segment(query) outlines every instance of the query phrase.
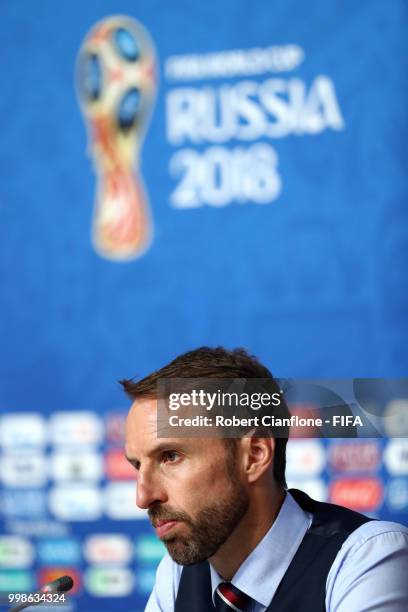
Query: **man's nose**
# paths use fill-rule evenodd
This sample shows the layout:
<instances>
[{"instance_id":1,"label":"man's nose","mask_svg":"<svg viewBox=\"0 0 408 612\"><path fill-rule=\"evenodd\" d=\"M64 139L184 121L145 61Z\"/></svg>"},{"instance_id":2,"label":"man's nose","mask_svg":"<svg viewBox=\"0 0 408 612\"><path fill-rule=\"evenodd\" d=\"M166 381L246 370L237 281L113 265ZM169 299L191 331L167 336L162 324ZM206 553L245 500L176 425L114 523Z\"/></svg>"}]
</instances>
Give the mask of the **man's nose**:
<instances>
[{"instance_id":1,"label":"man's nose","mask_svg":"<svg viewBox=\"0 0 408 612\"><path fill-rule=\"evenodd\" d=\"M148 509L153 504L157 502L163 502L167 501L167 496L164 487L163 487L159 478L151 472L146 470L140 469L138 475L137 481L136 502L137 506L143 509Z\"/></svg>"}]
</instances>

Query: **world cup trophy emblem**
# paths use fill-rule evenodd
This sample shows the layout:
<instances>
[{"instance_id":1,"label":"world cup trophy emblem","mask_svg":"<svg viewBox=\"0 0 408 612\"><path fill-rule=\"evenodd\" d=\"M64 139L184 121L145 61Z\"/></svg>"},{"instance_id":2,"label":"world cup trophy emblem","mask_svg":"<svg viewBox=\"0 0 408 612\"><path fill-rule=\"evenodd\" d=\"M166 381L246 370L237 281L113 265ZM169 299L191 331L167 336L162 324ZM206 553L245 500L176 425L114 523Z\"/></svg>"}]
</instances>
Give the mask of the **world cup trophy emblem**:
<instances>
[{"instance_id":1,"label":"world cup trophy emblem","mask_svg":"<svg viewBox=\"0 0 408 612\"><path fill-rule=\"evenodd\" d=\"M97 183L92 236L95 249L105 258L116 260L128 260L136 257L145 251L151 241L152 231L148 202L140 171L140 152L154 103L156 91L156 55L150 36L139 22L127 16L111 16L97 23L86 36L78 53L76 72L76 86L81 108L87 125L91 153L97 178Z\"/></svg>"}]
</instances>

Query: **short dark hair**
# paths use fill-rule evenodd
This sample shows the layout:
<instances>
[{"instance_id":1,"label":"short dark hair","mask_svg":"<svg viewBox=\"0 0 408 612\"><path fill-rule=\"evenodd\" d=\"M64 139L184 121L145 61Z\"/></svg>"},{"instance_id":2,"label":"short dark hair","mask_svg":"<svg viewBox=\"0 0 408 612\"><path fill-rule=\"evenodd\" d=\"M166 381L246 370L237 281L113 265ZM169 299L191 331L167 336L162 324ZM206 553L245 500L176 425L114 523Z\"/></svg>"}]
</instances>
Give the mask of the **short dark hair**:
<instances>
[{"instance_id":1,"label":"short dark hair","mask_svg":"<svg viewBox=\"0 0 408 612\"><path fill-rule=\"evenodd\" d=\"M256 357L249 354L246 350L241 348L230 350L220 347L212 348L204 346L181 355L162 368L137 381L133 379L119 381L124 390L131 399L146 398L155 398L157 394L157 384L160 379L165 378L217 378L221 379L234 378L257 378L270 379L276 386L276 390L279 391L279 386L268 369L260 363ZM276 437L273 469L275 481L286 488L285 470L286 466L286 451L287 437ZM286 410L289 416L289 412L283 401L280 409Z\"/></svg>"}]
</instances>

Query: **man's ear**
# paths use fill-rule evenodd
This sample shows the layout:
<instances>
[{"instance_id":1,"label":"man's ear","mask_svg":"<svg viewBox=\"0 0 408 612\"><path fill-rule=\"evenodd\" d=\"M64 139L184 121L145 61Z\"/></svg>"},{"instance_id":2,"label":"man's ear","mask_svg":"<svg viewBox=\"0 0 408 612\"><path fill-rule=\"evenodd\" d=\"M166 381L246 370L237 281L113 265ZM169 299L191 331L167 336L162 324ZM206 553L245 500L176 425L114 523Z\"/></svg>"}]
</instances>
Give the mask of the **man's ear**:
<instances>
[{"instance_id":1,"label":"man's ear","mask_svg":"<svg viewBox=\"0 0 408 612\"><path fill-rule=\"evenodd\" d=\"M257 437L253 433L251 436L242 438L241 440L243 451L244 472L248 482L254 482L260 478L273 464L275 449L275 439L272 437Z\"/></svg>"}]
</instances>

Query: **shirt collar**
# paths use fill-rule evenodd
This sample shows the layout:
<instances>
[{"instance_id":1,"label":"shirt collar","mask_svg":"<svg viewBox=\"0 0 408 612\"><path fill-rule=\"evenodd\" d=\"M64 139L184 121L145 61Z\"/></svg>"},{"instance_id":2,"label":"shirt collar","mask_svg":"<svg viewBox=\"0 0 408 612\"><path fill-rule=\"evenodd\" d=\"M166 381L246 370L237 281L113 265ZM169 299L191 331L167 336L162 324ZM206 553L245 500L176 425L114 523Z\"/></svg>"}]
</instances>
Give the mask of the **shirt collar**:
<instances>
[{"instance_id":1,"label":"shirt collar","mask_svg":"<svg viewBox=\"0 0 408 612\"><path fill-rule=\"evenodd\" d=\"M272 526L255 548L239 568L231 581L232 584L264 607L269 606L275 592L294 556L310 524L311 515L303 511L291 495L287 494L279 512ZM210 563L210 568L213 599L215 590L220 583L224 581Z\"/></svg>"}]
</instances>

